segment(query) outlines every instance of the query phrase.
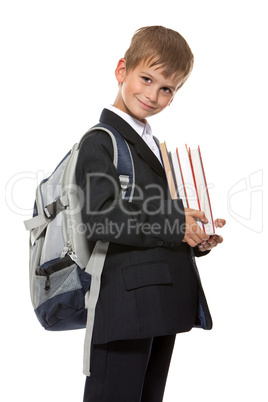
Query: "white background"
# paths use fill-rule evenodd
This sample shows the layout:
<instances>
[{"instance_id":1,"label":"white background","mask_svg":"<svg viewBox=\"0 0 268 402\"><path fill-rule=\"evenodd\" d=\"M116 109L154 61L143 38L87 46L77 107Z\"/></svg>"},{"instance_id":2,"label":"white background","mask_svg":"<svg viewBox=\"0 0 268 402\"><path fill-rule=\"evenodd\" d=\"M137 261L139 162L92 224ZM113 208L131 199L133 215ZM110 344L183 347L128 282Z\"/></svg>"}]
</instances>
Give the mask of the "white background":
<instances>
[{"instance_id":1,"label":"white background","mask_svg":"<svg viewBox=\"0 0 268 402\"><path fill-rule=\"evenodd\" d=\"M207 257L198 261L199 268L214 322L213 331L194 330L178 336L168 379L164 402L268 401L267 381L267 270L266 251L267 225L264 208L266 198L264 185L267 172L267 156L265 138L267 134L267 10L265 1L230 0L144 1L137 0L132 2L69 0L23 1L8 0L0 2L1 72L0 106L1 114L1 260L1 397L1 401L76 402L82 401L84 382L82 363L84 330L53 334L43 330L34 315L30 301L28 282L28 237L22 221L30 216L36 184L44 178L87 129L97 122L102 108L114 100L117 90L114 72L118 59L123 55L135 30L144 25L163 25L177 30L187 39L195 56L194 72L167 111L149 120L159 140L166 140L169 149L185 143L201 145L215 216L227 219L227 226L221 231L225 241Z\"/></svg>"}]
</instances>

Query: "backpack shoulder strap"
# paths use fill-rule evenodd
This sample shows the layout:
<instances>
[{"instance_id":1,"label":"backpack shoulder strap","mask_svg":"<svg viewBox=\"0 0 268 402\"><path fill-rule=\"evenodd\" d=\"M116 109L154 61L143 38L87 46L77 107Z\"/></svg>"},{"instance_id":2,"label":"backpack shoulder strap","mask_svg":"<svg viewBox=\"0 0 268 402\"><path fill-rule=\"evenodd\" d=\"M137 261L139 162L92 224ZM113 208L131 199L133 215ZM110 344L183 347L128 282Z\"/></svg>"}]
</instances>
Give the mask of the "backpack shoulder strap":
<instances>
[{"instance_id":1,"label":"backpack shoulder strap","mask_svg":"<svg viewBox=\"0 0 268 402\"><path fill-rule=\"evenodd\" d=\"M86 376L90 376L90 363L91 343L92 339L95 315L95 310L99 295L101 283L101 277L104 264L109 245L109 242L105 242L97 241L91 256L86 267L85 271L91 274L91 282L90 291L86 292L85 301L87 309L87 320L84 344L84 355L83 372ZM110 136L113 144L114 154L114 158L113 162L117 170L122 191L122 198L131 201L133 197L135 177L134 165L132 155L129 146L122 136L114 127L103 123L95 126L83 137L81 141L92 131L101 130L107 132Z\"/></svg>"},{"instance_id":2,"label":"backpack shoulder strap","mask_svg":"<svg viewBox=\"0 0 268 402\"><path fill-rule=\"evenodd\" d=\"M89 133L94 131L99 130L103 131L110 135L113 144L114 158L113 162L117 169L118 174L122 191L122 198L132 201L133 197L135 181L135 172L133 160L132 156L131 151L127 142L117 130L112 126L105 123L99 123L90 129L82 138L80 142L79 147L80 147L82 143Z\"/></svg>"}]
</instances>

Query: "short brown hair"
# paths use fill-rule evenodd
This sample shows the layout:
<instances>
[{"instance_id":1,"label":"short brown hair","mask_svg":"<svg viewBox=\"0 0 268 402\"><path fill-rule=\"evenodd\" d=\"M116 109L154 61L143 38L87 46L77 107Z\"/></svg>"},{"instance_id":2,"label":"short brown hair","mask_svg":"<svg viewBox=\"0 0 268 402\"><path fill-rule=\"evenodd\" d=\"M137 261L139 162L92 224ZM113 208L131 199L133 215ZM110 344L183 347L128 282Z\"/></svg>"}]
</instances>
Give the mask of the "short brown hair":
<instances>
[{"instance_id":1,"label":"short brown hair","mask_svg":"<svg viewBox=\"0 0 268 402\"><path fill-rule=\"evenodd\" d=\"M135 32L129 48L126 52L124 57L126 60L126 68L127 72L136 68L141 61L147 61L151 67L159 64L159 68L163 68L163 73L166 78L172 76L178 76L182 74L182 82L180 88L189 76L192 70L194 61L194 57L188 44L184 38L177 32L171 29L160 26L149 26L141 28Z\"/></svg>"}]
</instances>

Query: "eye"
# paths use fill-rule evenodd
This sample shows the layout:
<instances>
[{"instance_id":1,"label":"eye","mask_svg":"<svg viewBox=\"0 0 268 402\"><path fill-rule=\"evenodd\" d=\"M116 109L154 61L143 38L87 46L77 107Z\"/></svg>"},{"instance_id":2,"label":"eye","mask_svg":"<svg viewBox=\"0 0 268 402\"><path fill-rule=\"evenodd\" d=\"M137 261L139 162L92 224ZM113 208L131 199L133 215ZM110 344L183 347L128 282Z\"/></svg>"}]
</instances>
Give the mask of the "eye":
<instances>
[{"instance_id":1,"label":"eye","mask_svg":"<svg viewBox=\"0 0 268 402\"><path fill-rule=\"evenodd\" d=\"M163 87L162 89L166 94L170 94L173 92L169 89L171 88L165 87Z\"/></svg>"},{"instance_id":2,"label":"eye","mask_svg":"<svg viewBox=\"0 0 268 402\"><path fill-rule=\"evenodd\" d=\"M143 76L142 79L145 83L150 83L153 81L151 79L145 76Z\"/></svg>"}]
</instances>

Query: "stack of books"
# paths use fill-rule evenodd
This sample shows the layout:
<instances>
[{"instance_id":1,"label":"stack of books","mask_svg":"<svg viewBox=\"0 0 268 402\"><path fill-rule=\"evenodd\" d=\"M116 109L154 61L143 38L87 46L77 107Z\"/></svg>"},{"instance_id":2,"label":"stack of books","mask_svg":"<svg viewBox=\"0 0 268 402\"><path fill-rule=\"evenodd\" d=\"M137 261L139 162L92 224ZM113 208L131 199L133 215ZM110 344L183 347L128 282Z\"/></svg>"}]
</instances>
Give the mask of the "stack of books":
<instances>
[{"instance_id":1,"label":"stack of books","mask_svg":"<svg viewBox=\"0 0 268 402\"><path fill-rule=\"evenodd\" d=\"M205 225L200 221L197 222L207 235L215 234L215 228L209 194L200 148L192 149L185 146L177 149L173 152L168 152L165 141L159 145L170 192L171 198L174 199L181 198L184 206L184 207L203 211L209 222Z\"/></svg>"}]
</instances>

